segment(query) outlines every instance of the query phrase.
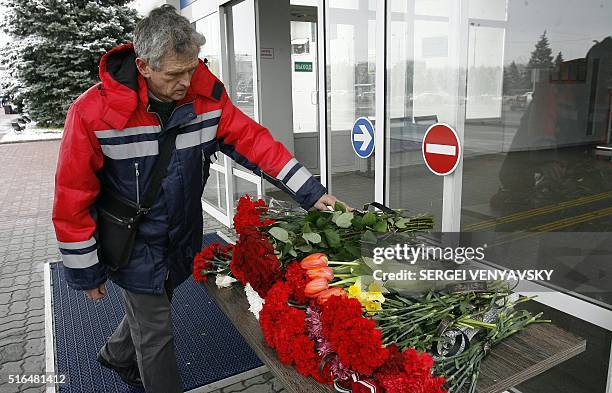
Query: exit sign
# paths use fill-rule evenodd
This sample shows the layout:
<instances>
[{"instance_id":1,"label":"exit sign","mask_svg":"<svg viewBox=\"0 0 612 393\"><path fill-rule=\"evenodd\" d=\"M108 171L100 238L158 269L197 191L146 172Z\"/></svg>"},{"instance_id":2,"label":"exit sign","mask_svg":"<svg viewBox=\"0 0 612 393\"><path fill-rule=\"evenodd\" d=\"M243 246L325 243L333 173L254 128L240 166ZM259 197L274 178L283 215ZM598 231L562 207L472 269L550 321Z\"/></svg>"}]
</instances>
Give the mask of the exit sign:
<instances>
[{"instance_id":1,"label":"exit sign","mask_svg":"<svg viewBox=\"0 0 612 393\"><path fill-rule=\"evenodd\" d=\"M313 63L311 62L297 62L297 60L294 64L294 71L297 72L312 72L313 70Z\"/></svg>"}]
</instances>

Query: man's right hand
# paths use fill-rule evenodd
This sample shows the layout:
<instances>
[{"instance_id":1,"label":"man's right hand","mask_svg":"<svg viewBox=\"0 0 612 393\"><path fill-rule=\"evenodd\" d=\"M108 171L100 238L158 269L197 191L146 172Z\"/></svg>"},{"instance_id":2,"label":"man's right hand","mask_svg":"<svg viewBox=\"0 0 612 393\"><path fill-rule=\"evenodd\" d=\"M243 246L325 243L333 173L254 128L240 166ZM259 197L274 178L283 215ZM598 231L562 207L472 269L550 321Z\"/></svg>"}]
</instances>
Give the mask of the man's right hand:
<instances>
[{"instance_id":1,"label":"man's right hand","mask_svg":"<svg viewBox=\"0 0 612 393\"><path fill-rule=\"evenodd\" d=\"M106 291L105 282L104 282L97 287L92 289L85 290L86 297L92 300L99 300L103 298L106 294Z\"/></svg>"}]
</instances>

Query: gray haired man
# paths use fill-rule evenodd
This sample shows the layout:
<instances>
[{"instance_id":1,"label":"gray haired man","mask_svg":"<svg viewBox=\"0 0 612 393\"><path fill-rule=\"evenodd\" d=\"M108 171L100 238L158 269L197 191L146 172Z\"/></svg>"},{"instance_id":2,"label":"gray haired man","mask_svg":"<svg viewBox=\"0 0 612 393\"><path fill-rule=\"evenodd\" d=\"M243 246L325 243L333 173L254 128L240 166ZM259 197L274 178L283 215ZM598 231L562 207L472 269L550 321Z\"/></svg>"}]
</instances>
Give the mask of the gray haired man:
<instances>
[{"instance_id":1,"label":"gray haired man","mask_svg":"<svg viewBox=\"0 0 612 393\"><path fill-rule=\"evenodd\" d=\"M88 90L73 103L67 115L57 169L53 218L68 283L72 288L85 291L90 299L102 299L106 292L105 282L109 278L122 288L126 314L118 327L98 354L98 359L103 365L116 371L126 383L136 386L144 385L147 392L173 393L184 391L176 362L170 306L173 289L191 275L193 257L201 249L203 226L201 195L207 179L212 155L218 150L285 191L305 209L313 207L323 210L337 201L291 154L282 144L274 140L268 130L255 122L233 105L222 84L197 56L205 40L172 6L161 6L140 22L135 31L133 44L121 45L105 54L100 63L100 83ZM109 195L116 195L141 209L141 203L154 177L155 165L167 141L176 138L161 188L153 202L144 207L147 212L139 222L136 236L127 262L118 267L106 251L109 245L100 222L103 211L100 201Z\"/></svg>"}]
</instances>

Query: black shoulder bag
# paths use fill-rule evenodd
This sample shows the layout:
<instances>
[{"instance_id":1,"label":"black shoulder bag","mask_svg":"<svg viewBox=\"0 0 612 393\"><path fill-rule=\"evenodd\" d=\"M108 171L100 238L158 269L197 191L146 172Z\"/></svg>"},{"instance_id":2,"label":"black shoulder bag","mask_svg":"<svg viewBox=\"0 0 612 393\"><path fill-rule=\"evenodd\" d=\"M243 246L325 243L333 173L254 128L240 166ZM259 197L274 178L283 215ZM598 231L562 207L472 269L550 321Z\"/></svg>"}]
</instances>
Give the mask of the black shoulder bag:
<instances>
[{"instance_id":1,"label":"black shoulder bag","mask_svg":"<svg viewBox=\"0 0 612 393\"><path fill-rule=\"evenodd\" d=\"M149 185L143 197L140 205L118 194L103 186L95 206L98 212L97 225L99 250L104 264L113 271L117 270L127 265L131 256L140 222L145 215L149 213L161 188L162 182L166 176L169 162L175 147L176 138L178 133L178 127L169 130L165 138L160 144L159 156L152 171Z\"/></svg>"}]
</instances>

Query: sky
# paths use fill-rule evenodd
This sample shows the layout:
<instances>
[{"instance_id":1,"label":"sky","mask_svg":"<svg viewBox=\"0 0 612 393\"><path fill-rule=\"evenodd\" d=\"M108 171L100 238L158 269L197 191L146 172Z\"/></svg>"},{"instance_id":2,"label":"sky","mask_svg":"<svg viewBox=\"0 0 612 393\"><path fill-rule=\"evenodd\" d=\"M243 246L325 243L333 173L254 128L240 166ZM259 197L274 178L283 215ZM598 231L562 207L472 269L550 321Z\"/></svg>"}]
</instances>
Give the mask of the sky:
<instances>
[{"instance_id":1,"label":"sky","mask_svg":"<svg viewBox=\"0 0 612 393\"><path fill-rule=\"evenodd\" d=\"M550 45L554 56L561 51L565 60L584 57L586 53L594 44L593 40L601 41L606 37L612 35L612 2L599 0L581 0L577 2L565 2L557 0L509 0L508 7L508 21L506 26L505 47L505 64L515 61L526 64L540 35L546 30Z\"/></svg>"}]
</instances>

